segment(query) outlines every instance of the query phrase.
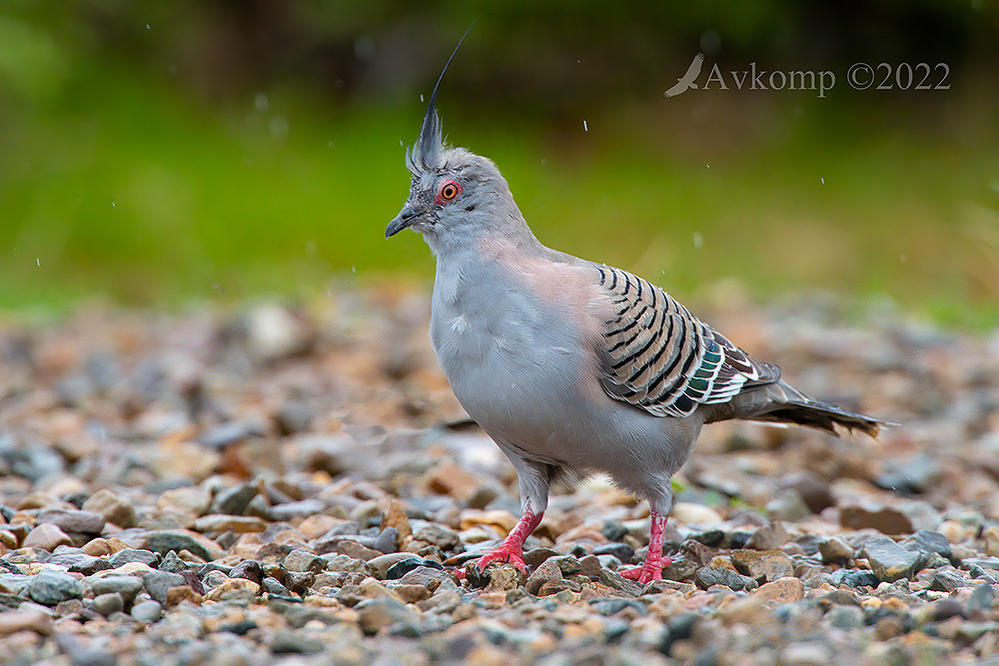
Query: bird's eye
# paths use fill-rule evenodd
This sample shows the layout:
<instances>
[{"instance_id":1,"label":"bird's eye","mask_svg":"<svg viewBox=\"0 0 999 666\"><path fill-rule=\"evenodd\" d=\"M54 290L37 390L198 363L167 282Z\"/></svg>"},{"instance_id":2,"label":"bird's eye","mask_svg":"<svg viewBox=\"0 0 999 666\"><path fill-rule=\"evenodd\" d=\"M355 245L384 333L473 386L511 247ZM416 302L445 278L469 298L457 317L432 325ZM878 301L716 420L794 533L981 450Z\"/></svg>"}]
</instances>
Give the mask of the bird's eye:
<instances>
[{"instance_id":1,"label":"bird's eye","mask_svg":"<svg viewBox=\"0 0 999 666\"><path fill-rule=\"evenodd\" d=\"M456 198L461 193L461 186L457 181L451 180L447 180L440 185L436 199L436 203L440 204L448 202Z\"/></svg>"}]
</instances>

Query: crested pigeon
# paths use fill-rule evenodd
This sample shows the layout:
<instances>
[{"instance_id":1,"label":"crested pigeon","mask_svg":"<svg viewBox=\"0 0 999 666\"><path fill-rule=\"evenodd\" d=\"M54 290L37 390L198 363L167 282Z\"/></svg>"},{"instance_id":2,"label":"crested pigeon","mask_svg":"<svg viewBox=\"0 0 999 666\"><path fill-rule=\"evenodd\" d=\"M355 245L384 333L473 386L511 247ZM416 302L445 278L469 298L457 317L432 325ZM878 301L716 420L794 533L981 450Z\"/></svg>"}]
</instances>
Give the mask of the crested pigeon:
<instances>
[{"instance_id":1,"label":"crested pigeon","mask_svg":"<svg viewBox=\"0 0 999 666\"><path fill-rule=\"evenodd\" d=\"M782 381L778 366L755 360L657 286L626 271L549 249L534 237L498 168L488 159L444 144L435 105L437 90L457 47L435 84L416 144L405 155L411 178L410 194L399 215L388 224L386 238L408 228L420 232L437 258L429 337L458 402L509 458L517 473L523 516L498 548L479 559L479 569L496 560L510 562L526 573L522 544L541 521L548 502L550 484L562 475L582 476L595 471L606 472L620 486L650 503L650 544L644 564L621 573L644 584L659 578L671 562L663 553L664 529L672 504L671 476L685 463L704 424L733 418L796 424L836 433L835 424L875 436L883 421L811 399Z\"/></svg>"}]
</instances>

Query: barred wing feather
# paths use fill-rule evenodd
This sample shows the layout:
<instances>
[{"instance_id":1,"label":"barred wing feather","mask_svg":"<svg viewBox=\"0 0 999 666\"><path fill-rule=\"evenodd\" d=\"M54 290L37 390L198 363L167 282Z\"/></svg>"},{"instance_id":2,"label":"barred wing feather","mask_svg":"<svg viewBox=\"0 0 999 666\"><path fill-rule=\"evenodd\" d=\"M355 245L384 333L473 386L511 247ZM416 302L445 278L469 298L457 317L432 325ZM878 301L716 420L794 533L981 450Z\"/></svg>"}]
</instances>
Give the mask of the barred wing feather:
<instances>
[{"instance_id":1,"label":"barred wing feather","mask_svg":"<svg viewBox=\"0 0 999 666\"><path fill-rule=\"evenodd\" d=\"M606 289L616 308L613 317L605 322L601 352L603 388L611 397L631 404L657 416L685 417L694 412L699 405L725 403L745 389L778 381L781 373L775 365L755 361L719 333L693 316L688 310L660 288L625 271L598 264L600 286Z\"/></svg>"}]
</instances>

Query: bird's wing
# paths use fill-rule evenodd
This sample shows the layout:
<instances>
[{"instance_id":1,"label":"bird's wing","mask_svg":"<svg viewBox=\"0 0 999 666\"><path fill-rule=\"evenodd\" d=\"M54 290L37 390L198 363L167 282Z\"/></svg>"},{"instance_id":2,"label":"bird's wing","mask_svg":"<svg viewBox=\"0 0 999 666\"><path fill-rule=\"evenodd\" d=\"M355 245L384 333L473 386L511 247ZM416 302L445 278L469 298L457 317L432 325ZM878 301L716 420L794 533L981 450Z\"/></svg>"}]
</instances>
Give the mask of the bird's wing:
<instances>
[{"instance_id":1,"label":"bird's wing","mask_svg":"<svg viewBox=\"0 0 999 666\"><path fill-rule=\"evenodd\" d=\"M686 84L688 84L696 80L696 79L700 73L704 60L704 56L702 53L698 53L693 59L686 72L680 80Z\"/></svg>"},{"instance_id":2,"label":"bird's wing","mask_svg":"<svg viewBox=\"0 0 999 666\"><path fill-rule=\"evenodd\" d=\"M621 269L597 265L599 283L613 303L613 315L604 322L602 339L598 342L603 390L613 398L631 404L657 416L685 417L694 412L699 405L725 403L745 389L778 381L781 373L776 365L755 361L719 333L693 316L688 310L660 288Z\"/></svg>"}]
</instances>

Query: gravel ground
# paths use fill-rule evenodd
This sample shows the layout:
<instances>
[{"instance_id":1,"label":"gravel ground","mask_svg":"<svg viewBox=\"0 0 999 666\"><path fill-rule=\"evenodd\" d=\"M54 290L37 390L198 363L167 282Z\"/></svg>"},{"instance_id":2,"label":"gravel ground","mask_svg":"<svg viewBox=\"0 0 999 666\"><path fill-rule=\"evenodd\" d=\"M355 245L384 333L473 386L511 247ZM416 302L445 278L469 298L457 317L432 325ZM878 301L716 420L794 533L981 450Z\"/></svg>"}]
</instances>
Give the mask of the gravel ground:
<instances>
[{"instance_id":1,"label":"gravel ground","mask_svg":"<svg viewBox=\"0 0 999 666\"><path fill-rule=\"evenodd\" d=\"M527 580L509 565L495 565L479 576L470 563L515 524L519 506L513 470L453 399L426 340L428 301L423 293L384 288L358 292L346 289L308 308L264 301L227 312L201 308L171 315L89 309L56 322L0 322L0 655L4 663L372 663L585 664L728 663L999 663L999 334L963 337L874 312L850 328L835 304L817 299L763 309L729 306L707 317L734 340L785 368L785 375L805 391L900 422L877 441L738 423L707 426L692 459L675 480L678 500L667 536L668 578L643 587L615 573L620 566L642 561L648 536L648 510L600 477L557 489L539 530L527 542Z\"/></svg>"}]
</instances>

